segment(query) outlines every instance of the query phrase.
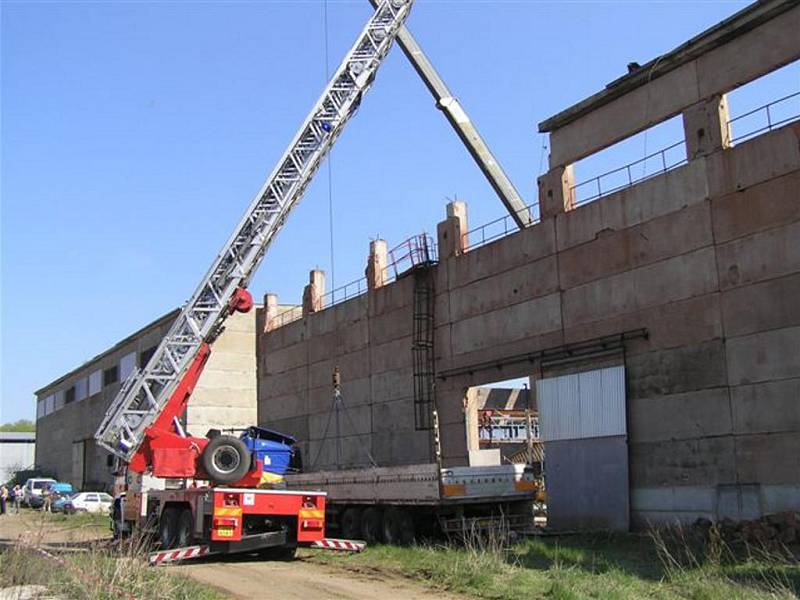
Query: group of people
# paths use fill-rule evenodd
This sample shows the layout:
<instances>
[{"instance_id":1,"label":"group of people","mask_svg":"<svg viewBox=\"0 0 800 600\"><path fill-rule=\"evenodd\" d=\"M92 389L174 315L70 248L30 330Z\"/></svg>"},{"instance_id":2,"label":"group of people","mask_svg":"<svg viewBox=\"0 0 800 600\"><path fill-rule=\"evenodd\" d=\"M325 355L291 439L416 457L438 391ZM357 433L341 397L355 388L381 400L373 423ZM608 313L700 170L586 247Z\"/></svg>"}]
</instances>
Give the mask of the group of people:
<instances>
[{"instance_id":1,"label":"group of people","mask_svg":"<svg viewBox=\"0 0 800 600\"><path fill-rule=\"evenodd\" d=\"M12 504L16 514L19 514L23 493L22 489L18 483L10 490L8 488L4 483L0 488L0 515L5 515L11 511Z\"/></svg>"}]
</instances>

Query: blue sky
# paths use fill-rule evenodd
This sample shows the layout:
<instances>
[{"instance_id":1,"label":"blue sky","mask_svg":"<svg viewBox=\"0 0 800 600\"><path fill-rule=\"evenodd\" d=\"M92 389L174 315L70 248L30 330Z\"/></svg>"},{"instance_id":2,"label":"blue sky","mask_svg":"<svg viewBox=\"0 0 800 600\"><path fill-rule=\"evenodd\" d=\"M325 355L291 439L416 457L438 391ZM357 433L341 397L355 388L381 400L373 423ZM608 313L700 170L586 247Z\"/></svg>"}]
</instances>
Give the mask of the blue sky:
<instances>
[{"instance_id":1,"label":"blue sky","mask_svg":"<svg viewBox=\"0 0 800 600\"><path fill-rule=\"evenodd\" d=\"M186 300L325 84L323 2L4 2L2 6L2 422L35 415L32 392ZM542 159L542 138L536 132L537 122L586 97L625 72L628 61L646 62L745 6L744 2L489 2L418 0L408 25L472 117L526 200L532 202ZM420 231L434 232L449 197L468 201L472 225L503 216L503 209L398 49L394 48L357 115L334 149L332 178L336 286L362 276L369 241L379 235L393 245ZM321 172L267 256L250 288L257 299L270 290L286 302L298 302L310 268L330 269L327 177ZM330 68L334 69L369 15L367 0L328 2ZM800 86L796 65L759 91L742 97L741 106L753 107ZM669 144L680 131L674 123L647 138L650 151ZM619 164L641 157L645 144L637 137L617 159ZM594 175L615 162L607 158L580 166L579 174Z\"/></svg>"}]
</instances>

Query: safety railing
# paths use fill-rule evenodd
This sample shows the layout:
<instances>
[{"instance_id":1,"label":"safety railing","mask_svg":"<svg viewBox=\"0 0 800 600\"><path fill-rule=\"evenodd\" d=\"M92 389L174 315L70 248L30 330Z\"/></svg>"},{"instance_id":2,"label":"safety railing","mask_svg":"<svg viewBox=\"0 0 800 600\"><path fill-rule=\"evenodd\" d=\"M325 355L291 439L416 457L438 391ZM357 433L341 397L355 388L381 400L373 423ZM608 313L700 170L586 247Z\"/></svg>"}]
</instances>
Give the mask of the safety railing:
<instances>
[{"instance_id":1,"label":"safety railing","mask_svg":"<svg viewBox=\"0 0 800 600\"><path fill-rule=\"evenodd\" d=\"M727 122L733 143L741 142L800 119L800 91L798 91L763 105L731 119ZM742 132L737 132L736 129L746 129Z\"/></svg>"},{"instance_id":2,"label":"safety railing","mask_svg":"<svg viewBox=\"0 0 800 600\"><path fill-rule=\"evenodd\" d=\"M507 214L502 217L486 223L472 229L463 234L462 246L465 252L475 249L498 239L519 231L519 227L510 214ZM538 203L534 203L526 206L519 210L517 214L524 214L526 213L530 215L532 224L538 223L540 219L539 214Z\"/></svg>"},{"instance_id":3,"label":"safety railing","mask_svg":"<svg viewBox=\"0 0 800 600\"><path fill-rule=\"evenodd\" d=\"M584 204L664 173L687 163L684 139L642 158L577 184L571 187L576 206ZM641 173L636 173L641 167Z\"/></svg>"},{"instance_id":4,"label":"safety railing","mask_svg":"<svg viewBox=\"0 0 800 600\"><path fill-rule=\"evenodd\" d=\"M393 282L405 273L418 266L435 263L437 259L437 245L431 236L427 234L420 234L406 240L388 252L387 266L383 270L383 285ZM369 289L367 277L363 277L336 288L324 294L321 299L321 306L322 310L329 308L338 304L365 294ZM269 327L273 330L303 318L303 307L299 305L283 311L274 317Z\"/></svg>"}]
</instances>

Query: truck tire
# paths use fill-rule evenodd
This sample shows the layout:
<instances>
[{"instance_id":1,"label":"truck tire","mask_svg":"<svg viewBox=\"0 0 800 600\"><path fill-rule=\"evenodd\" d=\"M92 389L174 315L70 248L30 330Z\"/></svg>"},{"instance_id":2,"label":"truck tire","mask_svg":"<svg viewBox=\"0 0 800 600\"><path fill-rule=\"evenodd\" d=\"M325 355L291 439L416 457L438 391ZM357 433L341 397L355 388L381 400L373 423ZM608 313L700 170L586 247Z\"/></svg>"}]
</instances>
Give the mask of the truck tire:
<instances>
[{"instance_id":1,"label":"truck tire","mask_svg":"<svg viewBox=\"0 0 800 600\"><path fill-rule=\"evenodd\" d=\"M210 440L203 452L202 459L203 467L211 480L219 484L230 484L238 482L246 475L250 468L251 462L250 454L245 444L241 439L228 435L219 435Z\"/></svg>"},{"instance_id":2,"label":"truck tire","mask_svg":"<svg viewBox=\"0 0 800 600\"><path fill-rule=\"evenodd\" d=\"M363 511L361 519L361 536L363 540L370 544L382 543L383 539L383 517L381 509L374 506L370 506Z\"/></svg>"},{"instance_id":3,"label":"truck tire","mask_svg":"<svg viewBox=\"0 0 800 600\"><path fill-rule=\"evenodd\" d=\"M385 512L383 516L383 535L384 541L388 544L402 546L411 544L414 540L414 523L412 518L408 511L397 507L390 507Z\"/></svg>"},{"instance_id":4,"label":"truck tire","mask_svg":"<svg viewBox=\"0 0 800 600\"><path fill-rule=\"evenodd\" d=\"M351 506L345 509L342 514L340 520L340 532L342 537L346 539L356 539L360 537L361 533L361 527L362 511L360 508Z\"/></svg>"},{"instance_id":5,"label":"truck tire","mask_svg":"<svg viewBox=\"0 0 800 600\"><path fill-rule=\"evenodd\" d=\"M159 521L159 540L161 549L171 549L175 547L178 519L180 509L173 507L167 507L162 512Z\"/></svg>"},{"instance_id":6,"label":"truck tire","mask_svg":"<svg viewBox=\"0 0 800 600\"><path fill-rule=\"evenodd\" d=\"M279 546L266 548L259 551L259 557L265 560L280 561L290 561L295 558L297 547L293 545L289 546Z\"/></svg>"},{"instance_id":7,"label":"truck tire","mask_svg":"<svg viewBox=\"0 0 800 600\"><path fill-rule=\"evenodd\" d=\"M181 510L177 519L177 523L175 537L175 547L179 548L191 545L193 537L194 521L192 512L189 508L185 508Z\"/></svg>"}]
</instances>

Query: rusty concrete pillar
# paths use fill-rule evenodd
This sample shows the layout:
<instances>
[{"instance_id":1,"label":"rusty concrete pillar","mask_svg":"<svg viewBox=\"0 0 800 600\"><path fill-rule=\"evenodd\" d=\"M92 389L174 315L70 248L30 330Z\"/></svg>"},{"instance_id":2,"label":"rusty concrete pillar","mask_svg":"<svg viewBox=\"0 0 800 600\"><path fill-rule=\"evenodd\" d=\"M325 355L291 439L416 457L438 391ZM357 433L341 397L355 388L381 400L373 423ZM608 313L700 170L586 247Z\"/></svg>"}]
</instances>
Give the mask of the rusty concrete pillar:
<instances>
[{"instance_id":1,"label":"rusty concrete pillar","mask_svg":"<svg viewBox=\"0 0 800 600\"><path fill-rule=\"evenodd\" d=\"M457 256L465 252L469 246L467 231L468 231L468 219L467 206L465 202L457 201L447 204L447 215L446 219L437 225L437 239L439 255L440 259L452 256Z\"/></svg>"},{"instance_id":2,"label":"rusty concrete pillar","mask_svg":"<svg viewBox=\"0 0 800 600\"><path fill-rule=\"evenodd\" d=\"M325 275L324 271L318 269L310 270L309 284L305 286L303 294L303 300L302 311L304 316L324 309L325 279Z\"/></svg>"},{"instance_id":3,"label":"rusty concrete pillar","mask_svg":"<svg viewBox=\"0 0 800 600\"><path fill-rule=\"evenodd\" d=\"M373 290L381 287L385 284L387 276L387 263L388 249L387 242L381 239L377 239L370 242L370 250L367 267L365 272L367 280L368 289Z\"/></svg>"},{"instance_id":4,"label":"rusty concrete pillar","mask_svg":"<svg viewBox=\"0 0 800 600\"><path fill-rule=\"evenodd\" d=\"M727 97L723 94L700 102L689 107L682 112L683 124L686 143L687 159L689 160L731 147L731 138Z\"/></svg>"},{"instance_id":5,"label":"rusty concrete pillar","mask_svg":"<svg viewBox=\"0 0 800 600\"><path fill-rule=\"evenodd\" d=\"M264 295L263 307L264 305L264 315L263 332L271 331L274 327L276 319L278 315L278 296L275 294L268 293Z\"/></svg>"},{"instance_id":6,"label":"rusty concrete pillar","mask_svg":"<svg viewBox=\"0 0 800 600\"><path fill-rule=\"evenodd\" d=\"M538 191L540 215L542 220L573 209L575 204L574 193L574 172L573 165L555 167L545 174L538 178Z\"/></svg>"}]
</instances>

